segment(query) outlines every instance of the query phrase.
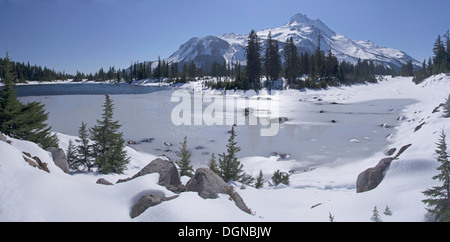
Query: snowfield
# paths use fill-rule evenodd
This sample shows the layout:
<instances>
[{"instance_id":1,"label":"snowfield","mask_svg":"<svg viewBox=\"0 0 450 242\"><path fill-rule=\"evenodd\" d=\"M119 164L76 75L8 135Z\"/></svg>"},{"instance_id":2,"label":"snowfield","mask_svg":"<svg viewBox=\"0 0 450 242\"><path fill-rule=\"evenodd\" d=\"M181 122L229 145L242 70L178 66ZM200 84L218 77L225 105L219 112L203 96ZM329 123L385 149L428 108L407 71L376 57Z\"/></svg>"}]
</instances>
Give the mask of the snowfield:
<instances>
[{"instance_id":1,"label":"snowfield","mask_svg":"<svg viewBox=\"0 0 450 242\"><path fill-rule=\"evenodd\" d=\"M131 209L141 196L151 193L159 193L169 197L176 194L157 184L159 174L145 175L127 182L107 186L96 184L97 179L104 178L112 183L135 174L159 155L126 147L131 160L124 175L105 175L94 173L65 174L53 162L50 154L34 143L7 138L11 143L0 141L0 221L238 221L328 221L330 213L336 221L371 221L372 211L376 205L382 221L429 221L425 205L420 201L425 198L421 192L439 184L430 178L437 174L437 163L434 152L441 129L450 134L450 119L443 118L443 107L436 109L450 94L450 76L440 74L429 78L417 86L407 77L387 77L375 84L334 87L323 90L285 90L280 93L280 115L299 126L307 121L299 119L302 110L319 98L325 102L335 102L343 105L328 106L326 111L342 111L344 104L366 103L377 112L380 104L377 100L389 100L395 109L402 108L393 113L399 121L388 121L381 129L394 126L388 131L389 135L382 134L384 141L371 142L380 136L371 129L352 129L352 120L344 120L328 138L330 143L323 147L322 139L315 142L310 140L308 145L316 144L315 153L302 156L287 157L283 159L277 156L264 154L248 156L238 154L246 172L256 177L261 169L266 180L262 189L257 189L237 183L231 183L252 211L252 215L242 212L224 193L217 199L203 199L194 192L183 192L177 198L152 207L134 219L129 218ZM371 191L356 194L356 180L359 173L375 165L383 158L388 157L387 151L394 146L398 150L406 144L413 144L397 159L392 162L381 184ZM269 187L268 181L275 170L291 171L290 184ZM24 160L21 152L27 152L47 163L50 173L29 166ZM77 137L57 132L60 142L60 147L67 151L68 141ZM356 147L351 155L336 151L331 145L334 141L337 147ZM222 132L211 133L208 139L225 139ZM195 163L194 168L204 167L209 156L204 161ZM192 90L200 81L180 87ZM389 216L382 214L387 205L393 213ZM337 156L327 162L319 162L332 156ZM186 183L190 179L182 176L182 182ZM280 134L285 135L290 133L285 130ZM225 146L218 142L223 151ZM318 119L310 119L313 124ZM414 131L422 123L421 129ZM287 124L281 129L289 129ZM212 96L216 91L209 91ZM361 107L355 106L362 113ZM238 143L244 150L243 143Z\"/></svg>"}]
</instances>

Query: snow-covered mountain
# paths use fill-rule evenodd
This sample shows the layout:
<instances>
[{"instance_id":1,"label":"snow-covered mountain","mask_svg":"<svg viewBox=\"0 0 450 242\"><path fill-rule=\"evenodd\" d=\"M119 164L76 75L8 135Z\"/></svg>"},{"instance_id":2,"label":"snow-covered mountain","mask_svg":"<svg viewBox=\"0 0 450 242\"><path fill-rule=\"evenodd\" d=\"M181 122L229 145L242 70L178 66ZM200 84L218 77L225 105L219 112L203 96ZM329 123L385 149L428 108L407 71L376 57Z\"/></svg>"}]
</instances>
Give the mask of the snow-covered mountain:
<instances>
[{"instance_id":1,"label":"snow-covered mountain","mask_svg":"<svg viewBox=\"0 0 450 242\"><path fill-rule=\"evenodd\" d=\"M292 36L299 52L313 53L317 47L319 36L321 49L326 52L331 48L332 53L337 57L339 61L346 61L355 64L360 57L363 60L374 60L376 64L383 64L388 67L397 69L411 60L414 66L420 67L420 63L416 60L404 52L390 48L381 46L369 41L355 41L350 39L343 35L336 33L328 27L320 20L311 20L306 15L300 14L296 14L284 25L280 27L265 29L257 32L257 33L263 45L267 39L270 32L272 37L279 41L280 51L283 51L284 43ZM208 36L201 38L194 37L185 43L174 53L165 61L171 62L187 63L193 61L198 65L208 69L214 61L218 63L240 63L245 65L245 48L248 34L227 33L219 36Z\"/></svg>"}]
</instances>

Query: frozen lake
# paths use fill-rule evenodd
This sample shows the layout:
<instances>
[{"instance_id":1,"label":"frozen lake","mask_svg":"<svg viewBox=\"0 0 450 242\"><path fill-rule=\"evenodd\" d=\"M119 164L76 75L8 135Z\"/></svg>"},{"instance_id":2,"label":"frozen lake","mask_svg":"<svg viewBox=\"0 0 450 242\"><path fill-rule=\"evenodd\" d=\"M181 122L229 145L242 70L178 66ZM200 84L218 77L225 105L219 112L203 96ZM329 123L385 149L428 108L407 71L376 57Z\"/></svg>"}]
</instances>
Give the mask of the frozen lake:
<instances>
[{"instance_id":1,"label":"frozen lake","mask_svg":"<svg viewBox=\"0 0 450 242\"><path fill-rule=\"evenodd\" d=\"M312 167L327 163L351 161L367 157L386 148L389 143L388 137L393 133L402 109L415 101L408 99L379 99L357 103L339 103L322 101L321 97L311 93L289 93L289 95L280 94L280 117L287 117L280 125L278 135L270 137L260 137L261 125L240 125L236 126L237 142L241 148L238 157L259 156L270 156L276 154L287 154L289 158L298 161L298 169L305 167ZM115 105L114 118L120 122L126 140L137 141L141 144L128 145L138 150L158 155L167 155L172 161L177 158L175 152L179 150L179 144L184 136L188 136L188 146L192 153L192 160L195 167L206 165L212 153L218 154L224 152L231 127L224 125L185 125L177 126L172 123L171 116L172 110L180 103L170 102L174 90L167 88L154 88L143 93L131 92L122 95L120 91L110 93ZM21 95L20 100L24 102L39 101L43 103L50 114L48 122L55 131L76 136L82 121L86 122L90 128L96 124L96 120L101 118L104 96L100 94L54 95L35 95L31 94ZM243 111L238 109L234 115L244 115ZM33 86L24 86L20 88L32 90ZM203 103L204 110L210 103ZM151 142L139 142L150 138ZM174 145L169 147L165 141ZM57 90L57 94L66 94ZM48 89L53 85L45 85ZM128 89L128 84L122 87ZM138 89L145 87L132 87Z\"/></svg>"}]
</instances>

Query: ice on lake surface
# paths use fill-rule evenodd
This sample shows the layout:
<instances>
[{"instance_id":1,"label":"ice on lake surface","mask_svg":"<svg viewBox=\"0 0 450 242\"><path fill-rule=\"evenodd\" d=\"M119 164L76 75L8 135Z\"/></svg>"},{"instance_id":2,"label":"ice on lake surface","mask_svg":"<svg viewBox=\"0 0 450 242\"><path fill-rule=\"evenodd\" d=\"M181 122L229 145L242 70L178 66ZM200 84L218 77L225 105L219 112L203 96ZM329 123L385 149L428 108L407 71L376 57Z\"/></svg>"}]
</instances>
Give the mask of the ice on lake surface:
<instances>
[{"instance_id":1,"label":"ice on lake surface","mask_svg":"<svg viewBox=\"0 0 450 242\"><path fill-rule=\"evenodd\" d=\"M394 128L397 124L402 108L415 101L408 99L381 99L357 103L340 103L323 101L312 94L298 92L298 95L280 95L280 116L285 118L280 124L278 135L271 137L260 137L261 125L239 125L235 127L237 144L242 150L238 153L239 157L280 155L280 159L292 159L298 161L298 169L316 166L327 163L351 161L367 157L385 148L389 144L388 137L395 132ZM231 125L185 125L177 126L172 123L171 117L172 109L180 103L170 101L174 90L164 90L143 94L120 94L110 96L115 103L114 118L120 122L125 140L141 143L129 145L137 150L147 152L157 155L165 155L174 161L184 136L188 136L188 147L192 153L191 158L195 168L206 165L212 153L219 154L225 151ZM48 122L54 131L76 136L82 121L92 128L101 117L104 95L53 95L51 96L28 96L19 98L24 102L37 101L42 102L50 114ZM234 110L236 115L244 115L243 110ZM204 109L212 103L203 103Z\"/></svg>"}]
</instances>

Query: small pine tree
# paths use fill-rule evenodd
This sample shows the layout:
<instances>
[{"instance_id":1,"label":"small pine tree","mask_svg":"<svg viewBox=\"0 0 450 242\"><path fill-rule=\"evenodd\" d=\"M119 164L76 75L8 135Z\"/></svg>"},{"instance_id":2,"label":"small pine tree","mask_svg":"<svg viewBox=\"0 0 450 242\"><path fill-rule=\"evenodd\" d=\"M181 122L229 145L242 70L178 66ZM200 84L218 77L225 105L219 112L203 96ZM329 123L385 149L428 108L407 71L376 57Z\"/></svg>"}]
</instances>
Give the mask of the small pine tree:
<instances>
[{"instance_id":1,"label":"small pine tree","mask_svg":"<svg viewBox=\"0 0 450 242\"><path fill-rule=\"evenodd\" d=\"M237 146L237 142L235 140L236 135L234 129L233 125L230 133L230 137L226 146L227 148L227 153L219 154L219 174L225 182L236 181L249 185L253 182L253 178L246 175L243 170L243 166L237 158L236 155L240 151L240 147Z\"/></svg>"},{"instance_id":2,"label":"small pine tree","mask_svg":"<svg viewBox=\"0 0 450 242\"><path fill-rule=\"evenodd\" d=\"M69 140L68 149L66 153L67 154L66 156L69 167L72 170L78 170L78 168L76 165L76 146L74 145L72 140L71 139Z\"/></svg>"},{"instance_id":3,"label":"small pine tree","mask_svg":"<svg viewBox=\"0 0 450 242\"><path fill-rule=\"evenodd\" d=\"M375 206L372 212L373 214L371 218L372 221L377 222L381 222L381 219L378 211L376 206Z\"/></svg>"},{"instance_id":4,"label":"small pine tree","mask_svg":"<svg viewBox=\"0 0 450 242\"><path fill-rule=\"evenodd\" d=\"M86 124L87 123L82 122L81 126L78 131L78 137L80 138L75 140L80 144L77 147L77 155L76 159L77 167L81 165L82 165L86 168L89 173L94 165L93 162L94 157L93 156L92 147L89 143L89 139L88 130Z\"/></svg>"},{"instance_id":5,"label":"small pine tree","mask_svg":"<svg viewBox=\"0 0 450 242\"><path fill-rule=\"evenodd\" d=\"M388 206L386 204L386 206L385 210L383 214L388 215L386 216L391 216L392 214L392 212Z\"/></svg>"},{"instance_id":6,"label":"small pine tree","mask_svg":"<svg viewBox=\"0 0 450 242\"><path fill-rule=\"evenodd\" d=\"M282 172L279 170L278 170L274 172L272 178L273 185L276 186L282 183L286 185L289 185L289 174L284 172Z\"/></svg>"},{"instance_id":7,"label":"small pine tree","mask_svg":"<svg viewBox=\"0 0 450 242\"><path fill-rule=\"evenodd\" d=\"M263 188L264 182L262 170L260 170L258 177L256 179L255 188L259 189L262 188Z\"/></svg>"},{"instance_id":8,"label":"small pine tree","mask_svg":"<svg viewBox=\"0 0 450 242\"><path fill-rule=\"evenodd\" d=\"M219 175L219 170L216 160L215 155L216 154L212 153L210 161L208 162L208 166L210 170L214 172L214 173Z\"/></svg>"},{"instance_id":9,"label":"small pine tree","mask_svg":"<svg viewBox=\"0 0 450 242\"><path fill-rule=\"evenodd\" d=\"M193 175L193 168L190 162L191 153L187 150L187 135L186 137L185 135L184 140L181 144L180 142L181 148L180 146L180 151L177 155L180 159L175 162L179 167L180 169L180 176L185 176L192 177Z\"/></svg>"},{"instance_id":10,"label":"small pine tree","mask_svg":"<svg viewBox=\"0 0 450 242\"><path fill-rule=\"evenodd\" d=\"M449 161L450 156L447 152L446 135L443 129L437 144L438 147L435 151L438 156L437 160L441 165L437 169L441 173L437 175L432 177L433 180L439 180L443 184L440 186L436 186L423 192L422 193L429 198L422 200L428 207L427 209L430 213L435 215L436 220L440 222L450 222L450 159Z\"/></svg>"},{"instance_id":11,"label":"small pine tree","mask_svg":"<svg viewBox=\"0 0 450 242\"><path fill-rule=\"evenodd\" d=\"M123 138L123 133L119 132L120 124L119 126L118 121L112 121L113 115L113 103L108 94L105 94L105 101L103 108L102 120L97 120L97 125L90 129L91 133L91 138L94 142L93 148L93 152L95 159L95 164L97 167L97 171L105 174L114 173L122 174L130 160L125 150L125 141Z\"/></svg>"},{"instance_id":12,"label":"small pine tree","mask_svg":"<svg viewBox=\"0 0 450 242\"><path fill-rule=\"evenodd\" d=\"M335 222L334 216L329 212L329 222Z\"/></svg>"}]
</instances>

